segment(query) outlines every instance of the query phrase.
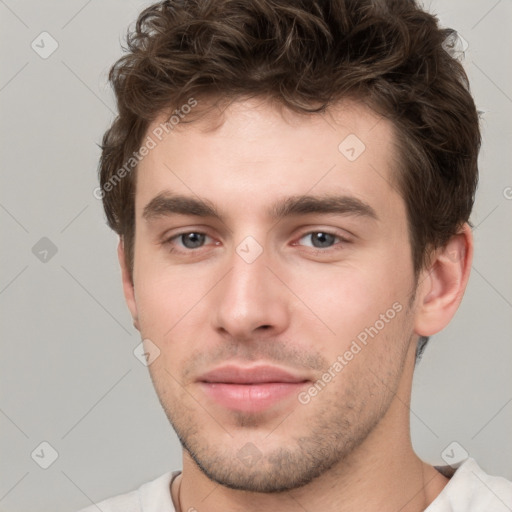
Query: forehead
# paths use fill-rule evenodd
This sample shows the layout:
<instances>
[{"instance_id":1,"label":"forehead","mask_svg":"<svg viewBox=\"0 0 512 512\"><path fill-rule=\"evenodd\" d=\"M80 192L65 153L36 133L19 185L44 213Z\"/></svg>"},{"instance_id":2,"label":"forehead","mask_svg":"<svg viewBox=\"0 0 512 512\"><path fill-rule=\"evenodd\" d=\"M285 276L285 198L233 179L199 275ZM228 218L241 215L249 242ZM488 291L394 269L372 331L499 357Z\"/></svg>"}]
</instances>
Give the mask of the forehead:
<instances>
[{"instance_id":1,"label":"forehead","mask_svg":"<svg viewBox=\"0 0 512 512\"><path fill-rule=\"evenodd\" d=\"M211 112L207 115L174 126L158 141L159 128L167 119L163 114L149 126L146 136L154 139L155 145L138 165L136 207L139 216L145 205L163 191L205 199L229 213L229 209L257 216L259 209L266 211L269 204L289 196L308 195L343 194L363 199L385 215L404 215L404 205L396 186L394 176L397 166L394 128L390 121L377 114L363 104L351 101L341 102L323 114L300 114L278 107L260 99L233 102L221 113Z\"/></svg>"}]
</instances>

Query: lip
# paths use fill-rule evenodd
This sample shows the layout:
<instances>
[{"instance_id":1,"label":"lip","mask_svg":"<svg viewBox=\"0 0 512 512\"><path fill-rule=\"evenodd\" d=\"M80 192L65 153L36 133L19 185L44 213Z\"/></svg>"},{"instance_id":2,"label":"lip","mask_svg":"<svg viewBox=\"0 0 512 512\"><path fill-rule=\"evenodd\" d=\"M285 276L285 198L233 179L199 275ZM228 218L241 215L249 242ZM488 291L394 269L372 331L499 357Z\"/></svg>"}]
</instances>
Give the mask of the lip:
<instances>
[{"instance_id":1,"label":"lip","mask_svg":"<svg viewBox=\"0 0 512 512\"><path fill-rule=\"evenodd\" d=\"M201 376L198 380L202 382L211 383L238 384L244 384L283 383L292 383L303 382L309 379L300 376L296 376L289 372L278 367L267 365L261 365L250 367L246 367L231 365L221 367L217 368Z\"/></svg>"},{"instance_id":2,"label":"lip","mask_svg":"<svg viewBox=\"0 0 512 512\"><path fill-rule=\"evenodd\" d=\"M301 388L310 381L306 378L293 374L283 369L274 366L264 365L249 367L244 367L232 365L228 365L213 370L201 376L198 381L206 395L224 408L244 412L260 412L278 404L293 395L297 395Z\"/></svg>"}]
</instances>

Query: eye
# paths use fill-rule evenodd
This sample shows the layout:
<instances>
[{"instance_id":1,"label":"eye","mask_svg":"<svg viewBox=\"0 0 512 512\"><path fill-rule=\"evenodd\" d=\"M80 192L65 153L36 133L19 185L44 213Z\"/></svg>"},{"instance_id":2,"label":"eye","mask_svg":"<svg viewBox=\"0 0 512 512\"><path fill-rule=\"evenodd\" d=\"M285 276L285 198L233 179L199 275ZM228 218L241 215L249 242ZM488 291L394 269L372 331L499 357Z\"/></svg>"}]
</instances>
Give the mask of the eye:
<instances>
[{"instance_id":1,"label":"eye","mask_svg":"<svg viewBox=\"0 0 512 512\"><path fill-rule=\"evenodd\" d=\"M344 239L334 234L322 231L317 231L308 233L300 238L298 243L300 244L319 249L331 247L340 241L345 241Z\"/></svg>"},{"instance_id":2,"label":"eye","mask_svg":"<svg viewBox=\"0 0 512 512\"><path fill-rule=\"evenodd\" d=\"M187 249L196 249L202 247L206 241L211 239L206 234L197 232L187 232L175 236L170 239L168 243L173 243L178 245L179 247Z\"/></svg>"}]
</instances>

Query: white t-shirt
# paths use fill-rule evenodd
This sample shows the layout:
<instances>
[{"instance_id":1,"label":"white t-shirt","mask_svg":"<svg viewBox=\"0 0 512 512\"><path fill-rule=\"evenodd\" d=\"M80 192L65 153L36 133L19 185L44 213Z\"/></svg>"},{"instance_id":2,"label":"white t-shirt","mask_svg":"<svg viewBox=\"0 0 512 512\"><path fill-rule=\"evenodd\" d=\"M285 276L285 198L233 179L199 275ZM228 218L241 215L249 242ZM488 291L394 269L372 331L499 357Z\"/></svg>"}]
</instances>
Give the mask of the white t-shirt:
<instances>
[{"instance_id":1,"label":"white t-shirt","mask_svg":"<svg viewBox=\"0 0 512 512\"><path fill-rule=\"evenodd\" d=\"M424 512L512 512L512 483L504 478L487 475L477 464L474 459L469 458L457 469L446 486L435 500L430 505ZM167 473L150 482L144 484L137 490L102 501L96 505L92 505L79 512L110 512L175 512L170 493L170 485L173 479L180 474L180 470ZM450 468L439 468L443 473Z\"/></svg>"}]
</instances>

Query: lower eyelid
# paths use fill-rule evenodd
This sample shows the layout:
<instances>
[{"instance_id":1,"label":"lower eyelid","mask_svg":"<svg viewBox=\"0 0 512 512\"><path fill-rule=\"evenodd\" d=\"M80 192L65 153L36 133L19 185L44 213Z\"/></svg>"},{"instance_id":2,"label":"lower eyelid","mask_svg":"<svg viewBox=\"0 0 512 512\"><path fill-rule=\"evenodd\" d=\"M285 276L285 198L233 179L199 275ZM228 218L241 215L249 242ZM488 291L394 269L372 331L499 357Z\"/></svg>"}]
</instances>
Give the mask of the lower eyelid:
<instances>
[{"instance_id":1,"label":"lower eyelid","mask_svg":"<svg viewBox=\"0 0 512 512\"><path fill-rule=\"evenodd\" d=\"M323 233L334 237L337 241L337 243L350 243L350 240L349 240L341 235L336 233L330 232L326 230L317 230L319 231L314 231L305 233L301 235L295 239L297 243L304 238L315 233Z\"/></svg>"},{"instance_id":2,"label":"lower eyelid","mask_svg":"<svg viewBox=\"0 0 512 512\"><path fill-rule=\"evenodd\" d=\"M167 250L169 250L172 252L179 253L183 254L188 253L198 252L202 250L212 249L214 247L221 245L221 243L213 237L203 232L199 231L183 231L185 232L178 233L164 239L162 243L163 245L167 246ZM179 242L180 237L190 233L201 234L205 236L205 244L195 248L188 248L183 245L182 242Z\"/></svg>"},{"instance_id":3,"label":"lower eyelid","mask_svg":"<svg viewBox=\"0 0 512 512\"><path fill-rule=\"evenodd\" d=\"M203 231L187 230L168 236L163 237L161 243L164 245L168 245L177 251L185 251L189 252L206 248L208 246L218 246L222 243ZM352 241L339 234L326 230L317 230L306 232L295 238L295 241L290 245L306 247L316 250L323 250L327 252L329 249L333 249L337 244L350 244ZM325 248L309 246L306 246L300 243L300 240L315 233L324 233L333 236L336 240L333 245ZM205 244L195 249L191 249L179 246L179 248L175 249L176 245L176 241L180 239L180 237L190 233L201 234L205 236Z\"/></svg>"}]
</instances>

